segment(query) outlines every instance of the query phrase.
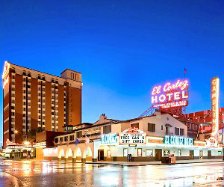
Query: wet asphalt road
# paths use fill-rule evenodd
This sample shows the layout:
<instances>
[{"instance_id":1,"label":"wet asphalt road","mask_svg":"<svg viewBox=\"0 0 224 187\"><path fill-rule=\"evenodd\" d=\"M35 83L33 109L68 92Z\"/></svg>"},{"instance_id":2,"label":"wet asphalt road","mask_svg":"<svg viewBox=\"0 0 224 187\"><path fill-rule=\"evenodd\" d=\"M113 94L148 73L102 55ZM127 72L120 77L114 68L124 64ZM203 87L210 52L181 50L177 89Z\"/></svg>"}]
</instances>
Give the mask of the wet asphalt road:
<instances>
[{"instance_id":1,"label":"wet asphalt road","mask_svg":"<svg viewBox=\"0 0 224 187\"><path fill-rule=\"evenodd\" d=\"M138 186L167 187L200 186L224 186L224 182L216 180L219 177L223 177L224 173L224 163L220 162L189 164L167 165L157 165L137 166L131 167L125 166L97 165L76 163L52 162L28 161L6 161L0 161L0 186L22 186L26 187L35 186L39 187L46 186L52 187L57 186L69 187L76 186L95 186L99 187L114 186Z\"/></svg>"}]
</instances>

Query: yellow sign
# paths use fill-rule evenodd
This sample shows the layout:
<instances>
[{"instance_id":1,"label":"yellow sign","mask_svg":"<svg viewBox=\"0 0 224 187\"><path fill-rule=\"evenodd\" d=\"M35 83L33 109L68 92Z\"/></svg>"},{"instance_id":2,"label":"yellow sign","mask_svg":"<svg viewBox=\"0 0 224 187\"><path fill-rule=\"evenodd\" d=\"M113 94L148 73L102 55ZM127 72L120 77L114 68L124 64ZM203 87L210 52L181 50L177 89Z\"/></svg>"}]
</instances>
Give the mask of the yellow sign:
<instances>
[{"instance_id":1,"label":"yellow sign","mask_svg":"<svg viewBox=\"0 0 224 187\"><path fill-rule=\"evenodd\" d=\"M211 93L212 109L212 137L214 137L217 141L218 139L219 123L219 93L220 89L219 91L220 82L219 78L213 78L211 84Z\"/></svg>"}]
</instances>

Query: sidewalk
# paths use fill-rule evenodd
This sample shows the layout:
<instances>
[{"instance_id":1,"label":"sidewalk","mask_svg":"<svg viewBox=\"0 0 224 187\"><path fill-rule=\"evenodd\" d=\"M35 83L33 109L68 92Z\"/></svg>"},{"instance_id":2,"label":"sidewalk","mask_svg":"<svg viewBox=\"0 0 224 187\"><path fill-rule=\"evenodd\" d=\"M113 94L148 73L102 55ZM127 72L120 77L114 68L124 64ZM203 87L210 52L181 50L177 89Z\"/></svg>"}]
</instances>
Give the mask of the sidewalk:
<instances>
[{"instance_id":1,"label":"sidewalk","mask_svg":"<svg viewBox=\"0 0 224 187\"><path fill-rule=\"evenodd\" d=\"M168 164L162 164L161 161L157 161L143 162L125 162L113 161L115 162L111 161L101 161L97 162L87 162L84 164L101 164L110 165L127 166L137 166L154 165L170 165ZM196 160L178 160L177 159L176 164L185 164L202 163L206 163L219 162L223 162L224 164L224 161L221 159L200 159Z\"/></svg>"}]
</instances>

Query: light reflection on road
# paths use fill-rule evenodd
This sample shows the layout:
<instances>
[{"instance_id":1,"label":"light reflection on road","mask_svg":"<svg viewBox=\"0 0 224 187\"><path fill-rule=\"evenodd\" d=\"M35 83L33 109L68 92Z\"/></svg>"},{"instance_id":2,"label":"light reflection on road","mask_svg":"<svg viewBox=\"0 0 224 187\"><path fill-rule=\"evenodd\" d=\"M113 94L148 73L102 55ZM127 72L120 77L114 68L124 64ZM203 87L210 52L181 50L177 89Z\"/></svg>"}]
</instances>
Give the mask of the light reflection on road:
<instances>
[{"instance_id":1,"label":"light reflection on road","mask_svg":"<svg viewBox=\"0 0 224 187\"><path fill-rule=\"evenodd\" d=\"M54 162L28 161L2 161L0 164L0 183L7 187L7 184L15 184L18 179L25 186L67 186L65 187L74 186L104 186L102 187L111 186L151 186L160 187L199 186L220 186L224 185L221 181L217 181L217 177L223 177L224 167L224 163L221 162L213 163L185 164L173 165L157 165L137 166L131 167L125 166L97 165L77 163ZM4 176L4 173L12 175L11 183L9 183L9 176ZM7 177L7 183L4 183Z\"/></svg>"}]
</instances>

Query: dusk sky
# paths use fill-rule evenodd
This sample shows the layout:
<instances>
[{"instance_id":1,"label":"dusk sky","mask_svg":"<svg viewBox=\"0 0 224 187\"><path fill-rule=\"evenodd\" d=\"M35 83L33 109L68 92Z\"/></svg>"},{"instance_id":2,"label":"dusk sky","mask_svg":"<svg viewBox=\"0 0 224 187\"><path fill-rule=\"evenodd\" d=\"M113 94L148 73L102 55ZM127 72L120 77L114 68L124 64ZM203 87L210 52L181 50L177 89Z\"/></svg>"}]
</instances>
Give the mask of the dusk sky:
<instances>
[{"instance_id":1,"label":"dusk sky","mask_svg":"<svg viewBox=\"0 0 224 187\"><path fill-rule=\"evenodd\" d=\"M190 98L187 113L211 108L210 93L210 81L215 75L221 78L221 106L224 106L224 0L189 0L185 1L175 0L144 0L127 1L91 0L67 0L63 1L53 0L44 1L28 0L0 0L0 61L2 69L5 60L21 66L27 67L59 76L64 69L69 68L82 73L83 79L83 122L95 122L101 113L105 113L109 118L120 119L130 119L138 116L151 106L150 99L150 93L153 86L157 84L175 80L179 78L184 78L184 68L188 69L186 76L190 82ZM2 100L1 98L0 112L2 115ZM2 98L2 91L0 97ZM2 124L2 117L0 123Z\"/></svg>"}]
</instances>

